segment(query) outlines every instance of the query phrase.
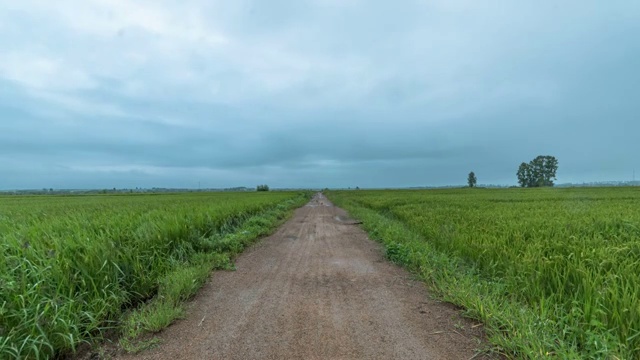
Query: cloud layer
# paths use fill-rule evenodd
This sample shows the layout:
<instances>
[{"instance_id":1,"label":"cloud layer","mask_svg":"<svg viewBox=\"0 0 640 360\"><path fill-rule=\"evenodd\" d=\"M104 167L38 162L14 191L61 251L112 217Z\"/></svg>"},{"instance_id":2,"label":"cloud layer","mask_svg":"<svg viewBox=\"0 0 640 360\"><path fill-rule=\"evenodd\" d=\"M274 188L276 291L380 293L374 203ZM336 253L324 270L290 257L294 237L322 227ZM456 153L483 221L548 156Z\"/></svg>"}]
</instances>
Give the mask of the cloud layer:
<instances>
[{"instance_id":1,"label":"cloud layer","mask_svg":"<svg viewBox=\"0 0 640 360\"><path fill-rule=\"evenodd\" d=\"M636 134L640 133L637 60L640 56L640 4L626 1L564 1L409 1L390 3L353 0L259 1L136 1L114 0L59 1L26 0L4 4L0 19L0 189L26 188L197 187L226 187L267 183L274 187L379 187L463 184L469 171L475 171L480 183L514 184L517 165L540 154L553 154L560 160L559 181L630 180L634 167L640 171Z\"/></svg>"}]
</instances>

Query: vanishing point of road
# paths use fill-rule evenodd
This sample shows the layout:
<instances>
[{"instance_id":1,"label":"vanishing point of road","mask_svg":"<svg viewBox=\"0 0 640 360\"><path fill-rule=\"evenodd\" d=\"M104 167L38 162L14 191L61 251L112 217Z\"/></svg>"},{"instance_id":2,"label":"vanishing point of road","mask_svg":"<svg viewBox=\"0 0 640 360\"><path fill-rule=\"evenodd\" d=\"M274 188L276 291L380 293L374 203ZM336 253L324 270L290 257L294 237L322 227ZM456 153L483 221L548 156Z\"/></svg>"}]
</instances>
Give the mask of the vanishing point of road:
<instances>
[{"instance_id":1,"label":"vanishing point of road","mask_svg":"<svg viewBox=\"0 0 640 360\"><path fill-rule=\"evenodd\" d=\"M481 326L461 317L453 306L433 300L423 284L412 279L409 273L385 260L381 246L372 240L339 208L335 207L321 194L317 194L310 203L296 211L293 217L276 232L245 251L236 261L236 271L217 271L189 305L186 319L180 320L158 335L162 341L159 346L136 355L121 355L126 359L419 359L478 359L477 349L483 346Z\"/></svg>"}]
</instances>

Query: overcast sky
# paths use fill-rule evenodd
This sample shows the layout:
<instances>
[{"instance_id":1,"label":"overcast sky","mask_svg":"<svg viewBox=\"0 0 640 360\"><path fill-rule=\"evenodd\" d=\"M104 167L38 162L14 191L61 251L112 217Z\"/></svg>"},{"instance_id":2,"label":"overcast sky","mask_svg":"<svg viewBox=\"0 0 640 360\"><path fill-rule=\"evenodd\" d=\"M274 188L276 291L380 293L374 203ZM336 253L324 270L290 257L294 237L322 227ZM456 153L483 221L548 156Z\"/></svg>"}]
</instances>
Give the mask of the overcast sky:
<instances>
[{"instance_id":1,"label":"overcast sky","mask_svg":"<svg viewBox=\"0 0 640 360\"><path fill-rule=\"evenodd\" d=\"M465 184L468 172L474 170L481 184L515 184L518 165L539 155L554 155L559 159L558 183L632 179L634 167L640 176L640 1L540 0L497 1L459 0L366 1L352 0L233 0L0 0L0 189L51 188L219 187L252 186L265 182L273 187L393 187Z\"/></svg>"}]
</instances>

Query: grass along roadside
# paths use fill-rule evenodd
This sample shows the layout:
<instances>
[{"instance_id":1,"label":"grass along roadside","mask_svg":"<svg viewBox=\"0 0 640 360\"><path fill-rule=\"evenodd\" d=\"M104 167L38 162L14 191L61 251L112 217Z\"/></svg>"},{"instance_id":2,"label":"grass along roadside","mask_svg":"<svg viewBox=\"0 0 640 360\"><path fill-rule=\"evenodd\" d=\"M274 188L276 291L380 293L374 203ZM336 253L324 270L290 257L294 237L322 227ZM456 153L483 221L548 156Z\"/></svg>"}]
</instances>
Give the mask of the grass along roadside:
<instances>
[{"instance_id":1,"label":"grass along roadside","mask_svg":"<svg viewBox=\"0 0 640 360\"><path fill-rule=\"evenodd\" d=\"M463 315L480 321L484 324L489 341L495 346L487 352L494 352L510 357L528 358L535 359L554 355L542 350L554 346L557 340L551 335L562 329L554 328L553 324L541 318L533 311L517 303L505 301L504 285L496 281L488 281L482 278L476 269L433 249L423 238L400 223L368 209L349 209L350 214L363 222L363 226L373 239L379 239L385 247L386 255L393 262L406 267L429 285L430 289L435 290L440 299L464 307ZM570 349L560 358L581 358Z\"/></svg>"},{"instance_id":2,"label":"grass along roadside","mask_svg":"<svg viewBox=\"0 0 640 360\"><path fill-rule=\"evenodd\" d=\"M270 230L294 208L308 201L309 193L271 192L267 193L208 193L143 195L0 197L0 326L0 359L45 359L76 352L79 346L118 331L125 322L122 314L139 307L152 306L130 319L145 319L140 327L152 330L181 314L177 300L187 297L201 282L198 277L206 278L204 269L230 266L230 258L260 234ZM130 336L137 326L129 326Z\"/></svg>"},{"instance_id":3,"label":"grass along roadside","mask_svg":"<svg viewBox=\"0 0 640 360\"><path fill-rule=\"evenodd\" d=\"M488 230L474 233L465 243L462 225L452 228L447 221L461 221L473 226L467 216L473 217L479 214L504 222L506 214L494 203L482 204L484 197L494 201L496 196L505 196L510 201L518 201L537 212L535 202L548 196L550 202L569 207L571 211L607 212L610 206L602 202L612 196L614 206L626 207L627 190L617 192L573 193L527 192L523 193L457 192L357 193L327 193L328 197L338 206L345 208L353 217L363 221L363 226L370 236L384 244L389 259L406 267L426 282L439 298L465 308L464 315L482 321L494 351L510 358L524 358L535 359L549 357L568 359L632 359L639 349L626 346L606 324L607 316L597 307L591 321L585 324L585 312L589 304L581 301L578 296L587 283L574 287L575 297L558 298L558 292L541 293L537 300L528 300L513 288L516 281L512 275L523 277L526 269L514 272L507 271L495 274L456 254L471 252L468 248L458 253L448 250L456 240L460 246L477 246L480 240L500 235L486 220L476 223ZM565 249L557 249L560 243L550 250L555 256L580 250L568 242ZM589 230L600 224L586 223L576 226L577 218L571 224L587 234L600 232ZM568 254L555 260L569 261L568 265L578 270L582 264L574 263L575 255ZM482 243L487 251L476 250L484 262L491 263L489 244ZM566 200L558 202L560 196L578 197L580 208ZM618 296L618 303L605 303L615 316L616 307L626 297ZM609 239L622 239L629 229L622 227L618 235L608 235ZM601 296L627 288L605 287L606 293L592 296ZM549 222L544 231L555 231L555 224ZM541 247L544 243L536 243L533 238L524 243ZM557 277L565 281L572 281L573 277L565 277L559 271ZM610 214L606 219L613 224L618 221ZM629 282L635 272L623 273ZM592 273L585 273L583 282L591 278ZM615 246L610 251L621 251L626 248ZM540 211L547 209L548 203L542 203ZM568 307L562 300L576 302ZM634 315L629 313L625 320L630 322ZM599 249L586 247L587 251L602 251ZM595 205L585 204L592 197ZM632 345L635 338L624 339ZM582 242L592 244L592 240L586 238ZM526 296L538 295L528 290ZM552 263L556 269L561 269L559 264ZM517 249L518 253L526 254L525 250ZM423 231L435 227L435 232ZM445 247L435 247L441 241ZM546 258L540 258L544 266ZM625 329L615 328L618 333ZM629 257L630 265L635 260ZM408 225L407 219L414 221Z\"/></svg>"},{"instance_id":4,"label":"grass along roadside","mask_svg":"<svg viewBox=\"0 0 640 360\"><path fill-rule=\"evenodd\" d=\"M234 270L233 258L258 239L269 234L286 220L291 214L293 209L303 204L308 198L302 200L294 201L287 206L279 205L260 214L252 216L233 227L229 227L224 231L201 239L201 245L208 251L196 254L189 262L178 264L164 277L160 280L158 294L154 299L125 315L121 332L120 345L125 351L135 353L145 350L159 343L157 339L143 336L158 332L170 325L175 320L181 318L185 315L184 302L196 294L209 277L212 271L223 269Z\"/></svg>"},{"instance_id":5,"label":"grass along roadside","mask_svg":"<svg viewBox=\"0 0 640 360\"><path fill-rule=\"evenodd\" d=\"M349 212L350 216L362 221L362 226L372 239L380 242L384 245L387 258L394 263L404 266L428 285L431 290L435 290L439 299L461 306L466 309L462 315L482 321L487 329L487 334L493 344L504 343L507 339L501 338L501 333L508 330L508 324L513 322L509 319L511 313L522 314L522 308L505 309L503 303L495 296L501 294L495 284L488 283L479 278L473 268L466 268L453 259L432 249L421 237L400 223L390 219L372 210L361 207L356 207L334 202L338 206L342 207ZM486 350L503 353L502 348L511 348L506 342L503 347L499 346ZM504 314L497 317L493 314Z\"/></svg>"}]
</instances>

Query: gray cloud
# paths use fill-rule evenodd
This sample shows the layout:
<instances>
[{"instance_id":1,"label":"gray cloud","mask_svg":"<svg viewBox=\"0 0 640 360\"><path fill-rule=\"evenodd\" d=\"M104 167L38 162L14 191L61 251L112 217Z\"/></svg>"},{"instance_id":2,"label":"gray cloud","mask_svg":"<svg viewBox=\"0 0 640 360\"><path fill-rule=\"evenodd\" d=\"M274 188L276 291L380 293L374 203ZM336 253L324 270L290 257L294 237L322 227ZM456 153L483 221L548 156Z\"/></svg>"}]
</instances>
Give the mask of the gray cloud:
<instances>
[{"instance_id":1,"label":"gray cloud","mask_svg":"<svg viewBox=\"0 0 640 360\"><path fill-rule=\"evenodd\" d=\"M480 183L514 184L517 165L540 154L553 154L560 160L559 181L629 180L634 168L639 168L635 135L640 132L638 90L640 75L635 61L640 55L640 5L629 2L602 3L595 1L543 2L407 1L402 3L320 0L293 2L232 2L212 1L129 2L61 1L54 6L33 0L13 3L0 16L3 56L0 60L0 188L90 188L171 186L180 187L222 187L262 183L291 187L357 186L380 187L462 184L470 170L476 171Z\"/></svg>"}]
</instances>

